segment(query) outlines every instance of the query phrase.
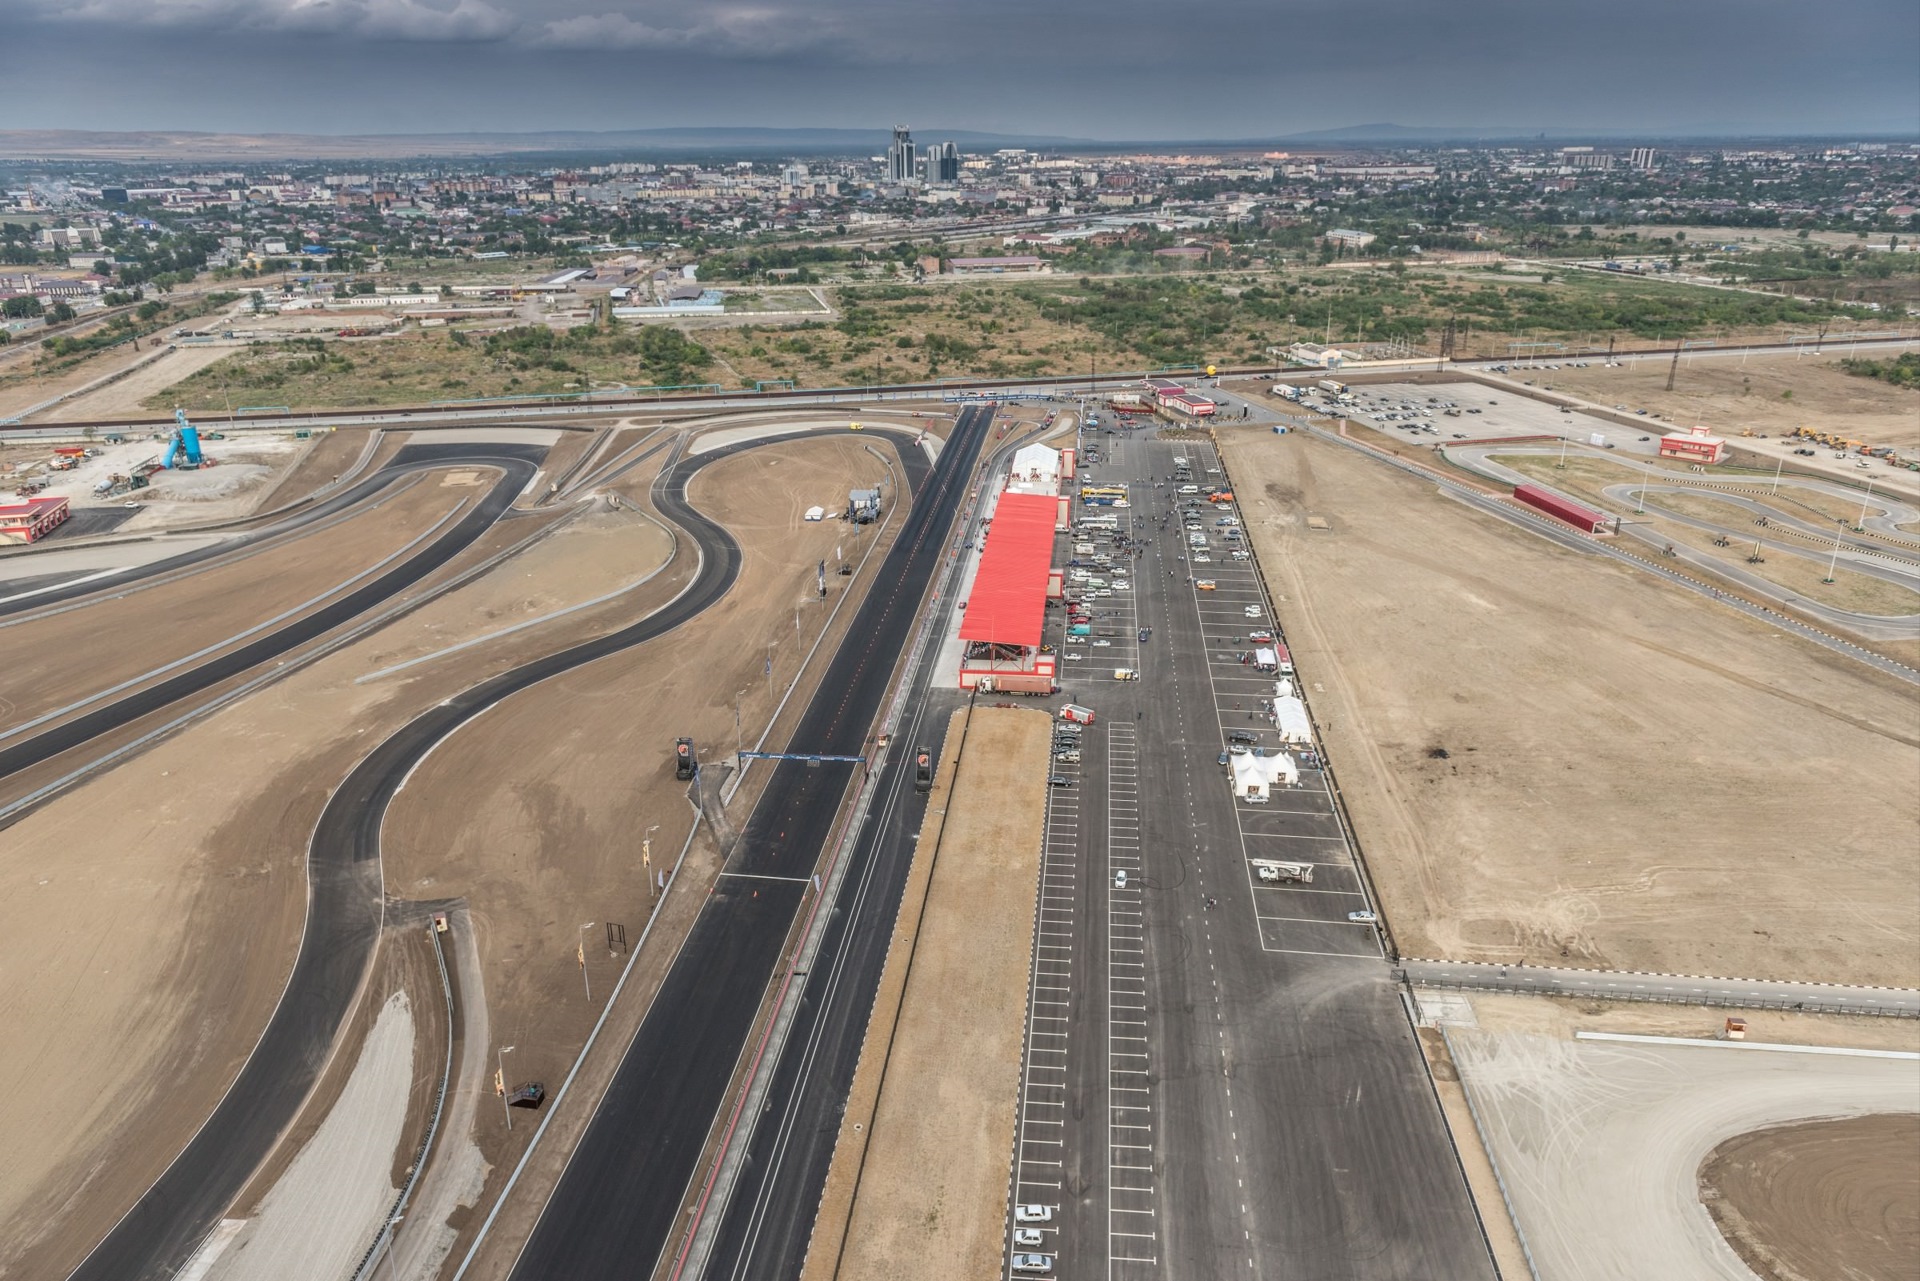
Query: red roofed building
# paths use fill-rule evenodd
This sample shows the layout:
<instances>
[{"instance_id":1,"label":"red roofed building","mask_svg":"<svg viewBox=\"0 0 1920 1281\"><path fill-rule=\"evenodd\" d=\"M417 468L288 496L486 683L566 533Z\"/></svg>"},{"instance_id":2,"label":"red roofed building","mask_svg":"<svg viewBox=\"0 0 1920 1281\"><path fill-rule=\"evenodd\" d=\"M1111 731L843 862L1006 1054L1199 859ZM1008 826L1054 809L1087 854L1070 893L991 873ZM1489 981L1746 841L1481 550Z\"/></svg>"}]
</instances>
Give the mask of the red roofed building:
<instances>
[{"instance_id":1,"label":"red roofed building","mask_svg":"<svg viewBox=\"0 0 1920 1281\"><path fill-rule=\"evenodd\" d=\"M63 496L34 496L18 502L0 504L0 543L29 543L44 537L70 517L70 500Z\"/></svg>"},{"instance_id":2,"label":"red roofed building","mask_svg":"<svg viewBox=\"0 0 1920 1281\"><path fill-rule=\"evenodd\" d=\"M1040 653L1052 567L1058 499L1051 495L1007 492L999 497L958 633L965 646L959 673L960 688L984 687L1013 692L1050 693L1057 670L1055 655Z\"/></svg>"}]
</instances>

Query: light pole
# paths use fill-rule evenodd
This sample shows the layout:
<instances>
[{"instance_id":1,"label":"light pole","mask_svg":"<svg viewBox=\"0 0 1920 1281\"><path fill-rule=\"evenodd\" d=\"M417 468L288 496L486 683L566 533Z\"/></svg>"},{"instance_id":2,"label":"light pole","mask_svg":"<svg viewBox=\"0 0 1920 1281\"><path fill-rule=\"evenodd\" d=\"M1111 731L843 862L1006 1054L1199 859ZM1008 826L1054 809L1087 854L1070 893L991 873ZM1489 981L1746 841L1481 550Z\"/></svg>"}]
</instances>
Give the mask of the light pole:
<instances>
[{"instance_id":1,"label":"light pole","mask_svg":"<svg viewBox=\"0 0 1920 1281\"><path fill-rule=\"evenodd\" d=\"M643 837L643 869L647 882L650 900L655 897L654 888L654 878L651 863L651 834L658 829L660 825L656 824L649 827Z\"/></svg>"},{"instance_id":2,"label":"light pole","mask_svg":"<svg viewBox=\"0 0 1920 1281\"><path fill-rule=\"evenodd\" d=\"M1837 523L1835 541L1828 573L1822 581L1827 584L1833 584L1836 580L1837 559L1841 546L1842 531L1845 527L1845 522L1842 520Z\"/></svg>"},{"instance_id":3,"label":"light pole","mask_svg":"<svg viewBox=\"0 0 1920 1281\"><path fill-rule=\"evenodd\" d=\"M1770 491L1770 495L1777 495L1778 485L1780 481L1784 463L1784 453L1777 459L1776 476Z\"/></svg>"},{"instance_id":4,"label":"light pole","mask_svg":"<svg viewBox=\"0 0 1920 1281\"><path fill-rule=\"evenodd\" d=\"M503 1112L505 1116L507 1129L511 1132L511 1114L505 1075L504 1074L504 1054L512 1051L517 1047L511 1046L503 1046L498 1049L497 1062L497 1079L503 1103Z\"/></svg>"},{"instance_id":5,"label":"light pole","mask_svg":"<svg viewBox=\"0 0 1920 1281\"><path fill-rule=\"evenodd\" d=\"M1870 504L1873 481L1870 477L1867 482L1867 486L1859 519L1855 523L1856 532L1864 532L1864 521Z\"/></svg>"},{"instance_id":6,"label":"light pole","mask_svg":"<svg viewBox=\"0 0 1920 1281\"><path fill-rule=\"evenodd\" d=\"M584 944L585 932L593 927L595 923L589 922L581 925L577 941L577 958L582 975L586 998L591 1001L590 981L587 970L585 958Z\"/></svg>"}]
</instances>

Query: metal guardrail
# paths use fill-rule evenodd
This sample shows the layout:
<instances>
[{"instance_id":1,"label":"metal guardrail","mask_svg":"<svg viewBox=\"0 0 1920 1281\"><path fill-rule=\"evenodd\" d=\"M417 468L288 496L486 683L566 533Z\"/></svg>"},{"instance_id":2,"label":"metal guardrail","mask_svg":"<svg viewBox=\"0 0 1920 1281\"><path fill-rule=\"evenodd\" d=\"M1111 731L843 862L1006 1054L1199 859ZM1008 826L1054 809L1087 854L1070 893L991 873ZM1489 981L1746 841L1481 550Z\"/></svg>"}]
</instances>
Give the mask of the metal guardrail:
<instances>
[{"instance_id":1,"label":"metal guardrail","mask_svg":"<svg viewBox=\"0 0 1920 1281\"><path fill-rule=\"evenodd\" d=\"M1920 991L1784 981L1730 979L1509 965L1402 960L1398 972L1415 986L1635 1002L1920 1019Z\"/></svg>"}]
</instances>

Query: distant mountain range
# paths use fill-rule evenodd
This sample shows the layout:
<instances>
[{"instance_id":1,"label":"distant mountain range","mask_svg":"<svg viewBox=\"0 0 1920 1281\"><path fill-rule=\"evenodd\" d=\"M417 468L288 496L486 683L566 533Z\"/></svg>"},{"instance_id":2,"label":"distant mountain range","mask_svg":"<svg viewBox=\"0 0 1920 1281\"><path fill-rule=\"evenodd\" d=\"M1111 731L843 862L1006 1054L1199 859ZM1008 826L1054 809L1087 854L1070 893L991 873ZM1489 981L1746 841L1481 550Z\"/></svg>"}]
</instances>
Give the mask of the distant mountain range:
<instances>
[{"instance_id":1,"label":"distant mountain range","mask_svg":"<svg viewBox=\"0 0 1920 1281\"><path fill-rule=\"evenodd\" d=\"M826 154L881 154L890 140L887 129L680 127L626 130L334 135L258 134L176 131L126 132L67 130L0 130L0 159L87 160L130 163L289 160L367 160L415 157L473 157L535 154L584 156L605 154L798 156ZM1711 134L1671 131L1619 132L1467 126L1411 126L1376 123L1263 137L1135 141L917 128L914 135L921 143L950 140L970 151L1016 148L1100 152L1135 149L1209 148L1247 150L1294 147L1343 148L1436 146L1449 143L1692 140L1785 136L1730 129ZM1847 135L1849 139L1876 136L1865 132Z\"/></svg>"}]
</instances>

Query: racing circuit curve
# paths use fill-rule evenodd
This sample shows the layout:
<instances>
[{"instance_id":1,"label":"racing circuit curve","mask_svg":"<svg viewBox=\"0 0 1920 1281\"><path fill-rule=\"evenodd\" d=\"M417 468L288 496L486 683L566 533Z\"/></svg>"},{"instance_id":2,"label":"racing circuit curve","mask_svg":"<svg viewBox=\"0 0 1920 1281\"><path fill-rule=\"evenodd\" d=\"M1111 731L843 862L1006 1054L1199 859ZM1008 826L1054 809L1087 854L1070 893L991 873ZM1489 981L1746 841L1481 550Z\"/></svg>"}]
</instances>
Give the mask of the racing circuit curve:
<instances>
[{"instance_id":1,"label":"racing circuit curve","mask_svg":"<svg viewBox=\"0 0 1920 1281\"><path fill-rule=\"evenodd\" d=\"M226 1095L186 1147L71 1275L72 1281L125 1281L175 1276L292 1122L319 1075L372 957L385 914L378 836L387 806L416 765L441 741L488 708L549 678L666 634L723 598L740 574L740 548L724 529L698 512L686 499L687 483L704 466L757 445L752 440L675 462L654 483L653 499L660 513L692 537L701 557L694 578L669 604L630 626L501 673L415 718L365 756L330 797L309 843L307 916L294 968L266 1029ZM909 480L922 482L929 468L919 451L901 451ZM955 431L979 439L988 410L969 411ZM945 476L964 466L964 449L942 452Z\"/></svg>"}]
</instances>

